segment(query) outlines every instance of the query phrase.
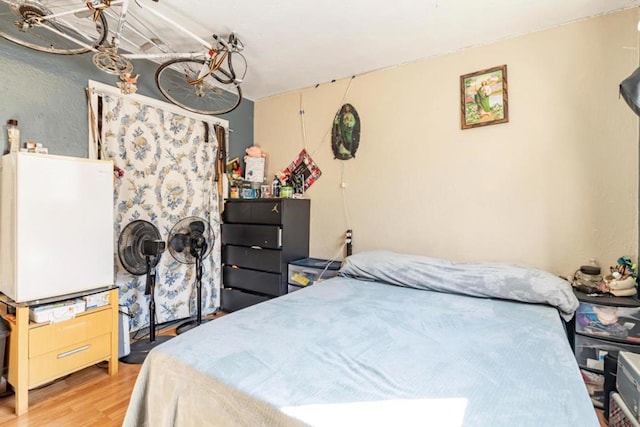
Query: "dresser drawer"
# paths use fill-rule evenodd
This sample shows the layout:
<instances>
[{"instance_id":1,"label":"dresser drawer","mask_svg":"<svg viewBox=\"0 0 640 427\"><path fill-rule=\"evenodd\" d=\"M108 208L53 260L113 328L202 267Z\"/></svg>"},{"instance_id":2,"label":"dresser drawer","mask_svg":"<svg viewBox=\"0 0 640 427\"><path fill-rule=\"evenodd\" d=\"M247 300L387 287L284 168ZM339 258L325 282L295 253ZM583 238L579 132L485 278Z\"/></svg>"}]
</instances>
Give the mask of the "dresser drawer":
<instances>
[{"instance_id":1,"label":"dresser drawer","mask_svg":"<svg viewBox=\"0 0 640 427\"><path fill-rule=\"evenodd\" d=\"M222 252L222 262L226 265L234 265L240 267L264 271L274 273L281 273L286 269L286 265L282 261L282 252L278 250L253 248L230 245L224 245Z\"/></svg>"},{"instance_id":2,"label":"dresser drawer","mask_svg":"<svg viewBox=\"0 0 640 427\"><path fill-rule=\"evenodd\" d=\"M622 340L638 343L640 343L640 307L636 306L618 306L585 302L581 301L576 313L576 332L587 335L609 339Z\"/></svg>"},{"instance_id":3,"label":"dresser drawer","mask_svg":"<svg viewBox=\"0 0 640 427\"><path fill-rule=\"evenodd\" d=\"M223 214L223 221L226 223L241 223L264 224L272 224L277 225L282 224L282 200L275 199L271 200L257 200L248 202L246 201L235 201L227 200Z\"/></svg>"},{"instance_id":4,"label":"dresser drawer","mask_svg":"<svg viewBox=\"0 0 640 427\"><path fill-rule=\"evenodd\" d=\"M254 270L224 266L223 271L223 281L224 287L231 288L235 288L275 296L281 295L284 291L280 289L282 280L282 276L278 274Z\"/></svg>"},{"instance_id":5,"label":"dresser drawer","mask_svg":"<svg viewBox=\"0 0 640 427\"><path fill-rule=\"evenodd\" d=\"M232 312L269 300L270 298L266 296L257 295L239 290L225 288L221 290L221 309L225 312Z\"/></svg>"},{"instance_id":6,"label":"dresser drawer","mask_svg":"<svg viewBox=\"0 0 640 427\"><path fill-rule=\"evenodd\" d=\"M29 358L33 358L39 355L55 351L81 342L85 342L89 339L112 332L112 308L105 308L88 311L72 319L58 323L40 326L31 329L29 335Z\"/></svg>"},{"instance_id":7,"label":"dresser drawer","mask_svg":"<svg viewBox=\"0 0 640 427\"><path fill-rule=\"evenodd\" d=\"M58 350L43 354L29 360L29 389L52 380L66 374L107 359L110 357L111 343L111 334L107 333L72 345L58 348Z\"/></svg>"},{"instance_id":8,"label":"dresser drawer","mask_svg":"<svg viewBox=\"0 0 640 427\"><path fill-rule=\"evenodd\" d=\"M247 246L257 246L262 248L279 249L282 245L282 231L279 226L269 225L230 224L222 224L221 227L222 244L229 244Z\"/></svg>"},{"instance_id":9,"label":"dresser drawer","mask_svg":"<svg viewBox=\"0 0 640 427\"><path fill-rule=\"evenodd\" d=\"M577 334L575 338L575 355L579 366L585 368L591 369L600 372L604 372L604 361L605 355L609 354L617 358L620 351L624 351L634 353L640 353L640 346L604 340Z\"/></svg>"}]
</instances>

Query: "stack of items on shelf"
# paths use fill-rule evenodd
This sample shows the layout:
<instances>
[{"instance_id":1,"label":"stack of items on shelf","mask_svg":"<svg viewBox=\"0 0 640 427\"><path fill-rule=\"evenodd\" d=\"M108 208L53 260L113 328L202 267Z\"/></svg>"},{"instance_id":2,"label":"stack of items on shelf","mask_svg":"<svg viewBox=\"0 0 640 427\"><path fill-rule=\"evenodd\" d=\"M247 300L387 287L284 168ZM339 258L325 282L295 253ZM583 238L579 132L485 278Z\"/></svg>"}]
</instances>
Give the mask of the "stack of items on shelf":
<instances>
[{"instance_id":1,"label":"stack of items on shelf","mask_svg":"<svg viewBox=\"0 0 640 427\"><path fill-rule=\"evenodd\" d=\"M252 199L271 196L264 191L266 154L262 152L261 147L254 145L249 147L245 150L246 154L243 159L245 164L244 176L241 166L239 157L234 158L227 163L227 174L230 185L229 197L232 198Z\"/></svg>"},{"instance_id":2,"label":"stack of items on shelf","mask_svg":"<svg viewBox=\"0 0 640 427\"><path fill-rule=\"evenodd\" d=\"M108 305L110 301L108 290L103 292L87 295L80 298L75 298L63 301L30 307L29 312L29 317L32 322L39 323L56 323L75 318L77 314L81 313L88 310Z\"/></svg>"},{"instance_id":3,"label":"stack of items on shelf","mask_svg":"<svg viewBox=\"0 0 640 427\"><path fill-rule=\"evenodd\" d=\"M42 323L46 322L51 323L56 323L74 318L77 314L85 311L86 307L86 302L80 298L38 306L33 307L29 309L29 316L31 321L38 323Z\"/></svg>"},{"instance_id":4,"label":"stack of items on shelf","mask_svg":"<svg viewBox=\"0 0 640 427\"><path fill-rule=\"evenodd\" d=\"M275 173L273 180L270 184L265 182L266 156L258 145L247 147L244 159L245 166L244 177L239 158L235 158L227 162L227 175L230 183L229 198L235 199L240 198L246 199L267 198L304 198L304 194L314 182L318 180L321 175L320 169L304 148L295 159L290 163L288 167Z\"/></svg>"},{"instance_id":5,"label":"stack of items on shelf","mask_svg":"<svg viewBox=\"0 0 640 427\"><path fill-rule=\"evenodd\" d=\"M637 294L636 271L636 265L632 263L628 257L619 257L616 266L610 267L610 274L602 275L599 267L594 259L591 260L590 265L581 266L570 280L574 288L581 292L588 294L609 294L620 297L627 296L633 296Z\"/></svg>"},{"instance_id":6,"label":"stack of items on shelf","mask_svg":"<svg viewBox=\"0 0 640 427\"><path fill-rule=\"evenodd\" d=\"M44 147L42 143L38 143L31 141L25 142L23 147L21 147L20 129L18 125L18 121L15 119L9 119L7 122L7 132L9 148L9 153L14 153L19 151L24 152L29 152L41 154L48 154L48 148Z\"/></svg>"},{"instance_id":7,"label":"stack of items on shelf","mask_svg":"<svg viewBox=\"0 0 640 427\"><path fill-rule=\"evenodd\" d=\"M110 295L109 291L99 292L101 293L92 294L82 297L85 302L87 310L104 306L108 305L110 302Z\"/></svg>"},{"instance_id":8,"label":"stack of items on shelf","mask_svg":"<svg viewBox=\"0 0 640 427\"><path fill-rule=\"evenodd\" d=\"M37 143L32 141L28 141L24 143L24 147L19 149L22 152L26 152L42 154L48 154L48 148L44 147L42 143Z\"/></svg>"}]
</instances>

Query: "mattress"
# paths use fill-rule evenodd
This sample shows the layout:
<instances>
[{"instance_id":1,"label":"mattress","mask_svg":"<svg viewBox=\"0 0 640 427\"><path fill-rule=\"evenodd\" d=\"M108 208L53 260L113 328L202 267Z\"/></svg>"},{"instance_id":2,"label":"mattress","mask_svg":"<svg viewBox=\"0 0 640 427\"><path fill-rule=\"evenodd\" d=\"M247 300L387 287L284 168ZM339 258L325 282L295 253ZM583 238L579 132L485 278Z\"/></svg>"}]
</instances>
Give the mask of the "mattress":
<instances>
[{"instance_id":1,"label":"mattress","mask_svg":"<svg viewBox=\"0 0 640 427\"><path fill-rule=\"evenodd\" d=\"M337 277L276 299L270 300L206 323L157 347L147 357L135 386L124 424L128 426L213 425L308 425L325 426L356 425L521 426L600 426L564 331L558 308L548 305L406 287L385 282Z\"/></svg>"}]
</instances>

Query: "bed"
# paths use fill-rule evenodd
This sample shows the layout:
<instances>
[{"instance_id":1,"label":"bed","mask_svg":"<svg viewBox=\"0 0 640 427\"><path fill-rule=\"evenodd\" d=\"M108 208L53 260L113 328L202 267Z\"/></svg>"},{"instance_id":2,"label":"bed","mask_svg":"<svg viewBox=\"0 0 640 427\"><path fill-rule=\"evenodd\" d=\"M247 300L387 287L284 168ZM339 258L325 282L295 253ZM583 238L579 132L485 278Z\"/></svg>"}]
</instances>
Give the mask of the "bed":
<instances>
[{"instance_id":1,"label":"bed","mask_svg":"<svg viewBox=\"0 0 640 427\"><path fill-rule=\"evenodd\" d=\"M376 250L349 256L343 263L339 276L287 295L230 314L204 324L153 349L145 360L136 382L124 422L124 426L270 426L409 425L432 426L600 426L566 336L562 318L569 321L579 304L567 282L541 270L497 264L470 264Z\"/></svg>"}]
</instances>

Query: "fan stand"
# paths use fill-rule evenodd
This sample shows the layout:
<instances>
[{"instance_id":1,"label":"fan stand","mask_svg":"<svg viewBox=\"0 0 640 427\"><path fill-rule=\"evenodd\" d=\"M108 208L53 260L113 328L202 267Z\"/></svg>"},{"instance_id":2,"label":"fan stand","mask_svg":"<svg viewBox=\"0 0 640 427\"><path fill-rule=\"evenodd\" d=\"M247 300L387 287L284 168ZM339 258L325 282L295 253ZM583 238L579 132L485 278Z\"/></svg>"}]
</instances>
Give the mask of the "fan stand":
<instances>
[{"instance_id":1,"label":"fan stand","mask_svg":"<svg viewBox=\"0 0 640 427\"><path fill-rule=\"evenodd\" d=\"M206 251L206 243L203 248L199 252L194 250L195 254L191 253L195 256L196 262L196 288L197 310L196 318L194 321L193 319L186 322L177 327L176 332L178 335L202 324L203 321L202 316L202 261L203 255ZM206 318L204 321L208 321Z\"/></svg>"},{"instance_id":2,"label":"fan stand","mask_svg":"<svg viewBox=\"0 0 640 427\"><path fill-rule=\"evenodd\" d=\"M156 346L174 337L170 336L156 336L155 311L155 269L152 265L150 256L146 254L147 276L145 294L150 294L149 311L150 315L149 336L149 341L141 339L130 345L130 354L120 359L123 363L132 364L142 364L149 352Z\"/></svg>"}]
</instances>

